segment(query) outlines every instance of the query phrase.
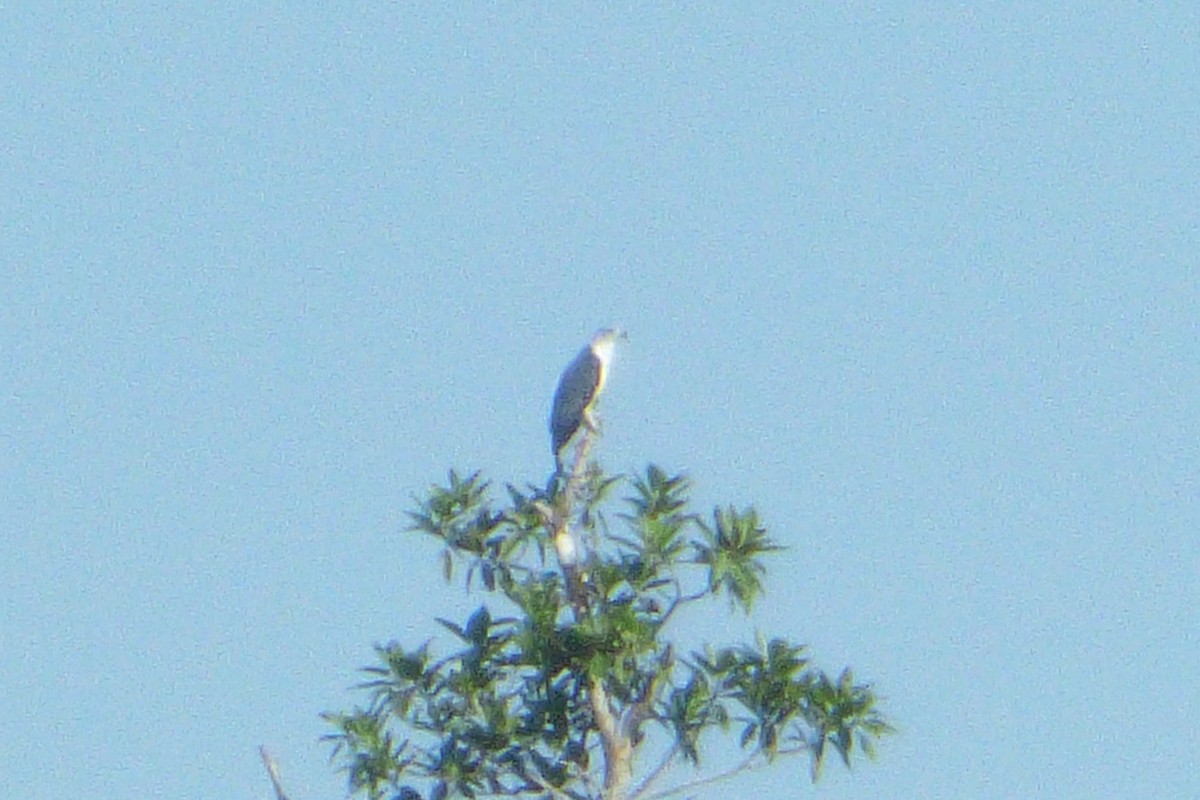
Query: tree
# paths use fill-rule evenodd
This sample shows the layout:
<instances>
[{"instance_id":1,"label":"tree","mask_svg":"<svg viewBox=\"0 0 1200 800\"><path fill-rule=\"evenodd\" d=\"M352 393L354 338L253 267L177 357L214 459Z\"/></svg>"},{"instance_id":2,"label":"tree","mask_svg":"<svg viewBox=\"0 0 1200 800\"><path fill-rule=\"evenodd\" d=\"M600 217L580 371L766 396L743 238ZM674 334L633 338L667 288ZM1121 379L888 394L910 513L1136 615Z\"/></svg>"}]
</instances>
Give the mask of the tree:
<instances>
[{"instance_id":1,"label":"tree","mask_svg":"<svg viewBox=\"0 0 1200 800\"><path fill-rule=\"evenodd\" d=\"M352 790L374 800L406 800L517 796L555 800L647 800L666 798L788 755L808 754L812 779L818 780L827 751L832 747L848 767L859 750L873 758L877 739L891 730L869 685L857 683L848 668L834 679L810 663L805 648L776 637L677 655L670 633L679 608L725 595L732 611L749 612L762 591L763 558L779 548L768 536L754 509L716 508L707 519L689 510L689 480L653 466L631 480L606 475L587 458L591 434L583 436L570 475L555 475L545 489L507 487L505 502L497 506L482 475L450 472L447 486L434 486L410 514L411 529L442 543L442 571L447 582L463 567L466 586L490 597L463 624L437 619L460 644L453 654L436 656L429 641L410 648L395 642L375 647L379 663L363 668L368 703L349 712L324 714L335 729L327 738ZM715 774L702 774L702 740L720 731L733 738L743 753L739 764ZM611 531L607 509L616 487L628 486L619 532ZM661 784L680 760L696 767L698 776L666 789ZM636 756L656 748L651 766L638 773Z\"/></svg>"}]
</instances>

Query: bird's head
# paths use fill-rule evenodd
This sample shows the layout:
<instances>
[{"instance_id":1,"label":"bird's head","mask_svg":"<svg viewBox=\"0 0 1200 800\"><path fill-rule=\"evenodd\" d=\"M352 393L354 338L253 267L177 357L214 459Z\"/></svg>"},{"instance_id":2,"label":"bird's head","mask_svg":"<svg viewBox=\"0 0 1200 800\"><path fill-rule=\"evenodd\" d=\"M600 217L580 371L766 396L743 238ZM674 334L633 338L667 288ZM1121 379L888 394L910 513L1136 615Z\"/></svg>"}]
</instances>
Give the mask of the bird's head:
<instances>
[{"instance_id":1,"label":"bird's head","mask_svg":"<svg viewBox=\"0 0 1200 800\"><path fill-rule=\"evenodd\" d=\"M590 349L599 357L607 363L611 356L615 343L618 339L627 340L627 333L620 327L611 327L597 331L593 336L590 342Z\"/></svg>"}]
</instances>

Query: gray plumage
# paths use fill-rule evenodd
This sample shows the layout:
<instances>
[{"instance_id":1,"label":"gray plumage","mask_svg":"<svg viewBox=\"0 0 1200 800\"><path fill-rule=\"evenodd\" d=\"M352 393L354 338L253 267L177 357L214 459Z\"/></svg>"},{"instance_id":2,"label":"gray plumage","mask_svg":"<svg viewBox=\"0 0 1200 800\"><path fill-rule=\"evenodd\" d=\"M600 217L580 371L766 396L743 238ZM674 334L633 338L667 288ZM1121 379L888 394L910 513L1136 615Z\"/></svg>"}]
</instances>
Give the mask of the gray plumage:
<instances>
[{"instance_id":1,"label":"gray plumage","mask_svg":"<svg viewBox=\"0 0 1200 800\"><path fill-rule=\"evenodd\" d=\"M615 339L623 334L618 329L605 329L596 333L587 346L580 351L563 372L554 396L550 424L552 451L561 470L561 452L582 426L595 430L595 423L591 413L594 405L604 387Z\"/></svg>"}]
</instances>

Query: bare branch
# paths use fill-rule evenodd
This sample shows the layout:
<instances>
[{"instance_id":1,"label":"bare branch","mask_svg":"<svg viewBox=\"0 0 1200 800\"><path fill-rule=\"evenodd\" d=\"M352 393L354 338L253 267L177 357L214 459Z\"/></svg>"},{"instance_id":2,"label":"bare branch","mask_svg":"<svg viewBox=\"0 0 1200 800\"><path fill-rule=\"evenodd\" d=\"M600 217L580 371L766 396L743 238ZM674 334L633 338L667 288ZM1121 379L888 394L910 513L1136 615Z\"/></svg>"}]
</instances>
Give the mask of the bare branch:
<instances>
[{"instance_id":1,"label":"bare branch","mask_svg":"<svg viewBox=\"0 0 1200 800\"><path fill-rule=\"evenodd\" d=\"M642 800L660 800L702 787L725 781L745 771L759 768L769 763L760 752L753 752L737 765L725 771L710 776L685 783L672 788L645 796ZM777 751L776 755L790 755L807 751L805 747L796 747Z\"/></svg>"},{"instance_id":2,"label":"bare branch","mask_svg":"<svg viewBox=\"0 0 1200 800\"><path fill-rule=\"evenodd\" d=\"M649 788L662 774L674 760L679 751L679 747L677 743L666 751L659 763L639 784L630 794L628 800L636 800L644 794Z\"/></svg>"},{"instance_id":3,"label":"bare branch","mask_svg":"<svg viewBox=\"0 0 1200 800\"><path fill-rule=\"evenodd\" d=\"M685 783L675 787L648 795L643 800L661 800L694 789L726 780L751 768L759 757L759 753L753 753L736 766L725 771L717 774Z\"/></svg>"},{"instance_id":4,"label":"bare branch","mask_svg":"<svg viewBox=\"0 0 1200 800\"><path fill-rule=\"evenodd\" d=\"M683 595L678 579L673 579L674 586L676 591L676 597L671 601L670 605L658 621L658 629L661 631L666 628L668 622L676 610L682 605L702 599L709 594L708 589L703 589L691 595Z\"/></svg>"},{"instance_id":5,"label":"bare branch","mask_svg":"<svg viewBox=\"0 0 1200 800\"><path fill-rule=\"evenodd\" d=\"M568 597L578 616L586 603L586 597L580 582L579 570L587 555L581 552L582 544L571 529L571 520L575 505L582 493L586 470L586 460L593 443L594 431L586 429L579 441L573 461L564 486L558 493L553 507L547 515L545 504L534 506L543 522L549 522L548 526L566 585Z\"/></svg>"},{"instance_id":6,"label":"bare branch","mask_svg":"<svg viewBox=\"0 0 1200 800\"><path fill-rule=\"evenodd\" d=\"M260 755L271 781L277 800L289 800L282 786L279 776L278 768L276 762L266 749L265 746L260 746Z\"/></svg>"}]
</instances>

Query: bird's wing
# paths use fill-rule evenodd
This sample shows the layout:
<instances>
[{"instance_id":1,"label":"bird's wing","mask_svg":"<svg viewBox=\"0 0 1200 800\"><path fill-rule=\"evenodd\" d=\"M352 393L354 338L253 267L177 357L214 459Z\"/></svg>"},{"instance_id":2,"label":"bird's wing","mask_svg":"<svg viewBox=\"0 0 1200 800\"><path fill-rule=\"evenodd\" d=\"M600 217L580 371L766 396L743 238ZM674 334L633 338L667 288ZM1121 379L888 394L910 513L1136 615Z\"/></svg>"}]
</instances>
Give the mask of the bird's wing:
<instances>
[{"instance_id":1,"label":"bird's wing","mask_svg":"<svg viewBox=\"0 0 1200 800\"><path fill-rule=\"evenodd\" d=\"M589 348L584 348L568 366L561 377L554 398L550 424L552 439L552 451L557 454L580 426L585 410L594 397L601 377L601 363Z\"/></svg>"}]
</instances>

